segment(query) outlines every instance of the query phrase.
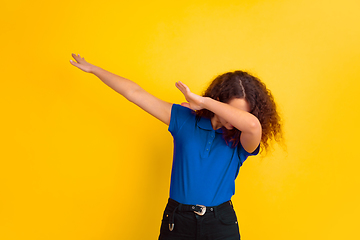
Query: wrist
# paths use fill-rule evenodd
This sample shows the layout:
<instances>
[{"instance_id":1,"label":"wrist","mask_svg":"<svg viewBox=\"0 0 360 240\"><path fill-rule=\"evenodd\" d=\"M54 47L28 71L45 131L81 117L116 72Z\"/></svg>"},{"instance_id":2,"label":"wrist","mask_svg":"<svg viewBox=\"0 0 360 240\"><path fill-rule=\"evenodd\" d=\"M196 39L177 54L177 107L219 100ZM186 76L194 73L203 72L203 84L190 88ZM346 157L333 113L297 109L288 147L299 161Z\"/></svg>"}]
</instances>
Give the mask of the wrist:
<instances>
[{"instance_id":1,"label":"wrist","mask_svg":"<svg viewBox=\"0 0 360 240\"><path fill-rule=\"evenodd\" d=\"M93 74L95 75L102 69L99 67L94 65L90 65L89 70L88 72Z\"/></svg>"},{"instance_id":2,"label":"wrist","mask_svg":"<svg viewBox=\"0 0 360 240\"><path fill-rule=\"evenodd\" d=\"M210 110L208 108L210 103L213 99L209 97L203 97L202 96L200 105L202 109L206 109Z\"/></svg>"}]
</instances>

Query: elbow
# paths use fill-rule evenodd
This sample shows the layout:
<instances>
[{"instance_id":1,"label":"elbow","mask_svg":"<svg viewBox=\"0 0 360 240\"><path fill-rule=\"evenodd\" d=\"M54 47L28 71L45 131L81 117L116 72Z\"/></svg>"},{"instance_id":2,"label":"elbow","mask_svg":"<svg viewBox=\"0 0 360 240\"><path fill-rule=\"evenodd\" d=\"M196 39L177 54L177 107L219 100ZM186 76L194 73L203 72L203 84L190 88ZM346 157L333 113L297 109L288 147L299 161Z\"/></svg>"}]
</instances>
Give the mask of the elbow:
<instances>
[{"instance_id":1,"label":"elbow","mask_svg":"<svg viewBox=\"0 0 360 240\"><path fill-rule=\"evenodd\" d=\"M260 121L256 118L250 122L249 126L249 130L253 135L260 136L261 138L262 130L262 129Z\"/></svg>"},{"instance_id":2,"label":"elbow","mask_svg":"<svg viewBox=\"0 0 360 240\"><path fill-rule=\"evenodd\" d=\"M246 131L242 131L241 135L240 136L240 140L241 144L246 151L250 153L254 152L258 147L261 141L262 131L261 125L257 118L253 120L252 120L248 123Z\"/></svg>"},{"instance_id":3,"label":"elbow","mask_svg":"<svg viewBox=\"0 0 360 240\"><path fill-rule=\"evenodd\" d=\"M135 103L135 102L138 97L138 96L142 89L140 86L136 85L126 91L123 95L128 101Z\"/></svg>"}]
</instances>

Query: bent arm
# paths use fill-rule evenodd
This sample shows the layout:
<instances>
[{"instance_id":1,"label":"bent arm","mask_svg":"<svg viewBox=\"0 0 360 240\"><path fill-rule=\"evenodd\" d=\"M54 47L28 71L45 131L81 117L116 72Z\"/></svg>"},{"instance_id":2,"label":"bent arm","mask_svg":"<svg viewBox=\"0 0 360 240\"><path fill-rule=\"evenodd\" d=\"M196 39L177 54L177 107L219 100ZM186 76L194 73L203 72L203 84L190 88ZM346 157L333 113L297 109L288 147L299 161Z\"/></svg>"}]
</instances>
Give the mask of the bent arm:
<instances>
[{"instance_id":1,"label":"bent arm","mask_svg":"<svg viewBox=\"0 0 360 240\"><path fill-rule=\"evenodd\" d=\"M258 146L261 140L262 132L262 128L260 123L258 119L252 114L247 111L246 107L242 105L236 106L238 105L233 106L229 104L220 102L208 97L203 97L193 93L190 90L186 85L181 82L177 82L176 87L183 93L188 103L182 103L183 106L190 108L194 110L200 110L204 108L212 112L219 117L220 117L242 132L240 138L241 144L247 152L252 153Z\"/></svg>"},{"instance_id":2,"label":"bent arm","mask_svg":"<svg viewBox=\"0 0 360 240\"><path fill-rule=\"evenodd\" d=\"M146 91L137 84L130 80L117 75L91 64L87 62L82 58L78 55L73 54L74 59L78 62L71 61L72 64L77 67L86 72L92 73L96 76L103 82L131 102L135 104L147 112L166 124L169 125L170 121L170 117L172 104L164 101L152 95Z\"/></svg>"},{"instance_id":3,"label":"bent arm","mask_svg":"<svg viewBox=\"0 0 360 240\"><path fill-rule=\"evenodd\" d=\"M250 153L254 151L258 146L261 140L262 130L261 125L257 117L250 113L244 110L232 106L228 104L217 101L211 98L205 97L203 100L203 107L207 109L228 122L233 126L242 132L240 137L240 141L245 150Z\"/></svg>"}]
</instances>

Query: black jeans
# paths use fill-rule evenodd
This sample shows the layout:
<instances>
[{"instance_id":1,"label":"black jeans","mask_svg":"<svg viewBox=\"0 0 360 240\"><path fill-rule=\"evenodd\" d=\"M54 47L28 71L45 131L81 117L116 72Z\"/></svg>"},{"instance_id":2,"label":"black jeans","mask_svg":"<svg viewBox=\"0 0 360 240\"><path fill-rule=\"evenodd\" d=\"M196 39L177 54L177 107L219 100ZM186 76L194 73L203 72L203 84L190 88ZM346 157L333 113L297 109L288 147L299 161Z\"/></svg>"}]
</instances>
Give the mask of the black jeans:
<instances>
[{"instance_id":1,"label":"black jeans","mask_svg":"<svg viewBox=\"0 0 360 240\"><path fill-rule=\"evenodd\" d=\"M190 210L191 206L181 204L170 198L164 212L161 226L159 240L181 240L185 239L190 240L239 240L240 238L239 229L236 215L232 205L231 201L226 202L218 206L212 207L206 207L206 211L204 215L201 216Z\"/></svg>"}]
</instances>

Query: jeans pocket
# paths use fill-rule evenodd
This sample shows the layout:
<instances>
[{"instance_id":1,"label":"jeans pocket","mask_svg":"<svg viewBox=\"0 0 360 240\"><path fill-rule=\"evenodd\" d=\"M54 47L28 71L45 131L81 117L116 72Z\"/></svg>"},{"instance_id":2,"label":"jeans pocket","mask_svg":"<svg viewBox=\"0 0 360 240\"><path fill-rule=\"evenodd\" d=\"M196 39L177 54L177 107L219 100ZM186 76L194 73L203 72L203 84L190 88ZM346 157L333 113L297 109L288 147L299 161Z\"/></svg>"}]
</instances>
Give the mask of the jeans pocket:
<instances>
[{"instance_id":1,"label":"jeans pocket","mask_svg":"<svg viewBox=\"0 0 360 240\"><path fill-rule=\"evenodd\" d=\"M238 223L237 221L237 217L235 212L233 208L231 207L224 209L223 210L218 212L218 217L221 222L226 225L234 225Z\"/></svg>"}]
</instances>

